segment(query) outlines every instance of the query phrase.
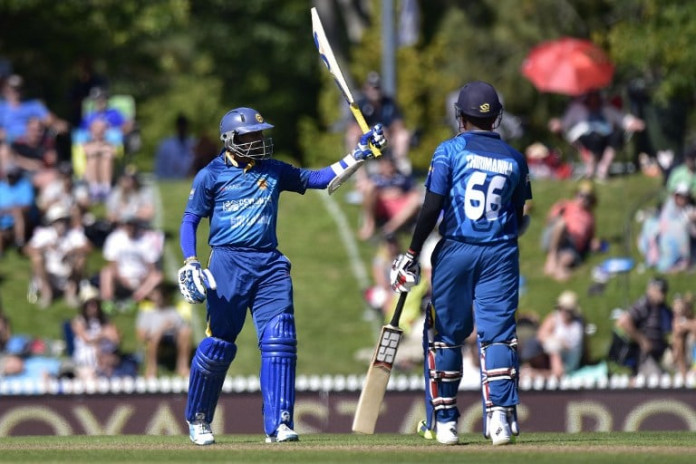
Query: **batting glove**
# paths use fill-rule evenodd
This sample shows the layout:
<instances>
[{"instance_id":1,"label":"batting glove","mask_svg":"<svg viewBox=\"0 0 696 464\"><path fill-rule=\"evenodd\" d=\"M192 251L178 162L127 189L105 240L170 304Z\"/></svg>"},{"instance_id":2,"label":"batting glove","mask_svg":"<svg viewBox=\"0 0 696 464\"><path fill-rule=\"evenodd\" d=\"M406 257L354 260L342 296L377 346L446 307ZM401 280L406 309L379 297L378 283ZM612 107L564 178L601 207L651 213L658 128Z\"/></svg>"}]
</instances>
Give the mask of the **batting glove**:
<instances>
[{"instance_id":1,"label":"batting glove","mask_svg":"<svg viewBox=\"0 0 696 464\"><path fill-rule=\"evenodd\" d=\"M415 253L409 250L406 254L401 254L393 261L390 273L391 288L394 292L401 293L405 293L418 284L420 280L420 274L421 270L416 258Z\"/></svg>"},{"instance_id":2,"label":"batting glove","mask_svg":"<svg viewBox=\"0 0 696 464\"><path fill-rule=\"evenodd\" d=\"M354 159L359 160L363 160L373 158L375 157L372 147L380 150L387 146L387 141L384 135L382 124L376 124L367 132L362 135L357 145L352 154Z\"/></svg>"},{"instance_id":3,"label":"batting glove","mask_svg":"<svg viewBox=\"0 0 696 464\"><path fill-rule=\"evenodd\" d=\"M216 282L211 272L207 269L203 270L199 261L194 259L186 261L184 266L178 270L178 282L180 291L185 300L191 304L197 304L205 301L207 289L216 289Z\"/></svg>"}]
</instances>

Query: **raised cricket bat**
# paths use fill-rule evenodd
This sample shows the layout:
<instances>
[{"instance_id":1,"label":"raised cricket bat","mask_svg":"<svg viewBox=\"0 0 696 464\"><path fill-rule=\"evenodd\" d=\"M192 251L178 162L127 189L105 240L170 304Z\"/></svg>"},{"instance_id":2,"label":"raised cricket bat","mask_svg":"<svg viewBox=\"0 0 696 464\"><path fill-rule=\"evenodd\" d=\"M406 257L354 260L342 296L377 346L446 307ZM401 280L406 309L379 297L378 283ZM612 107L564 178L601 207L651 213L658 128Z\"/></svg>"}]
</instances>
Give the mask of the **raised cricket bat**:
<instances>
[{"instance_id":1,"label":"raised cricket bat","mask_svg":"<svg viewBox=\"0 0 696 464\"><path fill-rule=\"evenodd\" d=\"M322 61L334 79L350 108L351 112L361 129L363 133L369 132L370 128L367 123L356 102L339 66L325 33L324 29L319 16L314 6L311 10L313 34L314 41ZM365 162L361 160L349 167L346 172L342 177L336 177L327 188L330 195L354 172ZM371 148L375 156L380 156L382 151L371 145Z\"/></svg>"},{"instance_id":2,"label":"raised cricket bat","mask_svg":"<svg viewBox=\"0 0 696 464\"><path fill-rule=\"evenodd\" d=\"M356 410L352 427L352 431L367 434L373 434L379 414L380 409L389 381L391 372L403 331L399 326L399 321L407 295L407 293L401 293L390 323L382 327L377 346L370 364Z\"/></svg>"}]
</instances>

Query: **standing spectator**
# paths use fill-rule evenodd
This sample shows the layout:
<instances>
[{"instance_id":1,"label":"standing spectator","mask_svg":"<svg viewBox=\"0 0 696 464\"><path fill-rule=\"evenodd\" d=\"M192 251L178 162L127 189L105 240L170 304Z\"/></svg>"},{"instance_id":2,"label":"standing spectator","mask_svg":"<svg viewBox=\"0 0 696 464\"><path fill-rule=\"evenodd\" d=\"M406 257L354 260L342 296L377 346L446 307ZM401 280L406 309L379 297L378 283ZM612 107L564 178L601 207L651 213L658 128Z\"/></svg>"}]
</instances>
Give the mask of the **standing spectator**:
<instances>
[{"instance_id":1,"label":"standing spectator","mask_svg":"<svg viewBox=\"0 0 696 464\"><path fill-rule=\"evenodd\" d=\"M696 368L696 319L694 316L694 300L691 292L683 295L679 294L675 295L672 302L674 318L673 319L671 348L676 372L680 374L685 375Z\"/></svg>"},{"instance_id":2,"label":"standing spectator","mask_svg":"<svg viewBox=\"0 0 696 464\"><path fill-rule=\"evenodd\" d=\"M634 373L651 375L663 373L662 358L668 345L667 338L671 330L672 322L672 312L666 301L668 289L668 282L662 278L653 278L648 283L645 295L640 298L632 307L622 313L616 321L616 328L621 334L625 334L629 341L636 345L639 353L636 367Z\"/></svg>"},{"instance_id":3,"label":"standing spectator","mask_svg":"<svg viewBox=\"0 0 696 464\"><path fill-rule=\"evenodd\" d=\"M91 123L89 127L90 139L83 144L83 148L86 160L85 166L84 179L88 186L90 197L93 201L103 201L109 196L113 179L114 165L117 154L118 147L106 139L106 133L108 126L107 120L102 118L96 118Z\"/></svg>"},{"instance_id":4,"label":"standing spectator","mask_svg":"<svg viewBox=\"0 0 696 464\"><path fill-rule=\"evenodd\" d=\"M26 252L32 263L32 291L38 293L37 297L41 308L45 308L52 303L55 293L62 293L69 306L76 307L78 303L78 297L79 283L84 277L87 255L91 248L88 240L81 227L75 228L71 227L71 213L66 207L60 204L55 204L47 212L45 218L48 226L36 228L26 248Z\"/></svg>"},{"instance_id":5,"label":"standing spectator","mask_svg":"<svg viewBox=\"0 0 696 464\"><path fill-rule=\"evenodd\" d=\"M162 232L146 228L142 221L133 216L124 217L120 225L111 233L107 236L103 249L103 256L106 263L99 275L101 295L106 311L110 312L115 306L115 300L131 300L137 303L146 298L163 280L163 274L161 268L161 261L163 253L164 239Z\"/></svg>"},{"instance_id":6,"label":"standing spectator","mask_svg":"<svg viewBox=\"0 0 696 464\"><path fill-rule=\"evenodd\" d=\"M386 137L390 142L389 152L394 159L397 167L402 174L410 174L412 169L409 153L411 135L405 126L401 109L393 98L384 94L381 87L381 76L375 71L370 71L363 86L363 95L357 100L357 104L365 118L369 128L379 123L383 125ZM362 134L362 130L355 120L350 118L346 134L346 146L351 150L358 142Z\"/></svg>"},{"instance_id":7,"label":"standing spectator","mask_svg":"<svg viewBox=\"0 0 696 464\"><path fill-rule=\"evenodd\" d=\"M457 424L459 414L456 399L463 368L462 346L473 331L475 321L481 357L484 434L495 445L508 444L519 431L516 416L518 397L516 374L519 370L515 316L519 294L519 258L518 237L526 228L529 218L523 213L525 202L532 197L527 164L523 155L502 141L494 129L498 123L502 108L495 89L489 83L474 81L462 87L455 107L460 130L457 136L440 144L434 153L426 183L426 194L408 252L399 256L392 266L391 283L394 291L407 292L418 283L420 270L416 260L426 240L442 214L439 232L442 238L432 255L432 308L424 332L424 344L426 348L425 395L426 419L420 423L418 431L421 436L449 445L459 443Z\"/></svg>"},{"instance_id":8,"label":"standing spectator","mask_svg":"<svg viewBox=\"0 0 696 464\"><path fill-rule=\"evenodd\" d=\"M172 292L167 284L161 283L149 294L147 301L141 303L136 321L136 333L138 340L145 346L145 377L152 378L157 376L159 356L159 350L166 344L174 345L176 351L176 374L188 378L191 349L191 338L192 332L189 322L185 320L177 309L172 303Z\"/></svg>"},{"instance_id":9,"label":"standing spectator","mask_svg":"<svg viewBox=\"0 0 696 464\"><path fill-rule=\"evenodd\" d=\"M685 153L683 163L673 168L670 172L666 185L667 192L673 192L679 184L683 184L687 185L692 198L696 198L696 147L693 147Z\"/></svg>"},{"instance_id":10,"label":"standing spectator","mask_svg":"<svg viewBox=\"0 0 696 464\"><path fill-rule=\"evenodd\" d=\"M66 122L55 117L46 107L43 103L38 100L22 100L23 79L18 75L12 75L5 82L2 93L4 101L0 100L0 129L4 134L5 142L10 143L26 134L27 124L31 118L37 118L44 123L45 126L56 133L65 133L68 127Z\"/></svg>"},{"instance_id":11,"label":"standing spectator","mask_svg":"<svg viewBox=\"0 0 696 464\"><path fill-rule=\"evenodd\" d=\"M20 169L15 164L6 167L0 182L0 257L8 244L12 242L19 250L23 247L31 229L32 223L30 219L30 213L35 201L34 189L30 181L23 176Z\"/></svg>"},{"instance_id":12,"label":"standing spectator","mask_svg":"<svg viewBox=\"0 0 696 464\"><path fill-rule=\"evenodd\" d=\"M555 118L550 120L548 126L550 131L556 133L563 132L567 141L579 150L581 159L585 165L585 177L590 179L595 177L600 181L607 179L609 174L609 169L618 150L622 149L624 142L624 133L642 131L645 126L643 121L629 114L625 114L606 100L599 91L593 91L571 102L561 119Z\"/></svg>"},{"instance_id":13,"label":"standing spectator","mask_svg":"<svg viewBox=\"0 0 696 464\"><path fill-rule=\"evenodd\" d=\"M75 365L75 371L76 377L85 380L91 380L101 376L108 376L118 364L114 354L118 352L121 337L117 328L108 318L103 310L98 290L90 286L85 286L80 291L81 310L79 314L72 319L71 325L74 347L72 358Z\"/></svg>"},{"instance_id":14,"label":"standing spectator","mask_svg":"<svg viewBox=\"0 0 696 464\"><path fill-rule=\"evenodd\" d=\"M135 217L148 225L154 217L155 211L154 195L150 186L143 183L135 167L131 166L127 166L123 173L119 177L117 183L108 196L106 203L107 220L112 223L116 224L126 217Z\"/></svg>"},{"instance_id":15,"label":"standing spectator","mask_svg":"<svg viewBox=\"0 0 696 464\"><path fill-rule=\"evenodd\" d=\"M256 110L244 107L231 110L221 118L219 129L224 148L215 159L196 174L180 228L180 242L185 264L178 272L180 291L188 303L201 303L207 299L208 335L198 346L191 365L186 413L190 439L196 445L211 445L214 441L211 424L227 371L237 352L236 339L243 327L249 307L254 321L261 355L260 383L263 400L264 429L267 442L290 442L300 440L294 429L295 377L297 346L290 262L277 248L276 228L279 196L284 190L304 194L307 189L326 189L334 180L344 181L353 173L348 167L374 155L369 144L381 149L386 143L379 125L363 135L354 151L332 165L317 171L293 167L289 164L272 159L273 146L262 131L273 128ZM209 242L213 249L208 269L203 270L196 254L196 230L203 217L210 219Z\"/></svg>"},{"instance_id":16,"label":"standing spectator","mask_svg":"<svg viewBox=\"0 0 696 464\"><path fill-rule=\"evenodd\" d=\"M82 56L75 62L75 74L68 93L70 112L69 122L72 127L79 127L82 121L84 115L82 113L84 100L89 97L90 91L94 88L108 88L108 81L106 77L96 72L93 59L88 56Z\"/></svg>"},{"instance_id":17,"label":"standing spectator","mask_svg":"<svg viewBox=\"0 0 696 464\"><path fill-rule=\"evenodd\" d=\"M584 335L584 325L582 321L576 293L568 290L561 293L558 298L555 310L545 317L539 329L537 337L549 361L551 375L558 378L573 372L579 368L582 358L584 347L583 339Z\"/></svg>"},{"instance_id":18,"label":"standing spectator","mask_svg":"<svg viewBox=\"0 0 696 464\"><path fill-rule=\"evenodd\" d=\"M593 210L597 203L597 199L593 184L588 180L584 180L579 183L574 199L562 199L553 204L547 215L547 219L542 238L542 247L547 254L544 269L545 274L559 281L566 281L571 275L572 269L578 266L586 257L588 253L600 250L601 242L595 235L595 218Z\"/></svg>"},{"instance_id":19,"label":"standing spectator","mask_svg":"<svg viewBox=\"0 0 696 464\"><path fill-rule=\"evenodd\" d=\"M160 143L155 156L155 175L160 179L179 179L187 177L190 174L195 155L194 152L197 142L195 138L189 134L189 120L185 115L179 114L176 119L176 134L165 138Z\"/></svg>"}]
</instances>

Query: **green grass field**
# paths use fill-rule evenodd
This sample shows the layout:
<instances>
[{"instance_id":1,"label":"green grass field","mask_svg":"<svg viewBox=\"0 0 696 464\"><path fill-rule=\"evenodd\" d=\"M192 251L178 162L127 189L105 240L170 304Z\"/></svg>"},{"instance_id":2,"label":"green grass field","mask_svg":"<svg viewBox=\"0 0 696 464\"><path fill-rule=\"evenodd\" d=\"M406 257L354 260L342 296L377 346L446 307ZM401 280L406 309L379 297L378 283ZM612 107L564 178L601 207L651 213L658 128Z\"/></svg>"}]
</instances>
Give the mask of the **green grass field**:
<instances>
[{"instance_id":1,"label":"green grass field","mask_svg":"<svg viewBox=\"0 0 696 464\"><path fill-rule=\"evenodd\" d=\"M366 362L355 358L357 350L373 346L381 321L365 317L374 314L366 309L362 294L365 279L370 279L370 265L374 243L356 241L359 207L345 202L345 195L351 187L346 186L330 198L324 192L309 191L303 196L287 193L281 197L278 231L280 249L291 259L299 343L298 374L363 374ZM531 228L520 241L522 273L526 280L526 288L520 302L520 311L535 312L542 316L551 310L559 293L567 288L577 291L587 322L597 325L597 333L590 338L592 358L598 360L606 354L611 332L611 309L629 304L639 297L651 272L640 273L636 268L629 275L613 278L602 295L588 296L592 267L609 257L632 255L639 263L634 244L639 225L633 219L636 209L655 202L660 188L659 180L636 174L616 178L598 187L598 234L610 241L609 252L590 257L569 282L562 284L543 276L544 255L539 246L544 218L551 204L557 199L572 196L575 182L538 181L533 183L534 197ZM59 301L45 311L28 304L25 295L30 272L28 260L11 250L0 262L0 293L4 310L12 320L14 332L54 339L61 339L61 323L76 312ZM181 261L177 235L179 223L190 187L190 181L161 183L158 189L161 199L161 223L167 235L165 261L165 269L171 280ZM255 375L258 371L258 355L253 325L250 318L239 340L240 348L229 375ZM114 318L123 335L125 351L139 350L134 335L134 314L116 314ZM694 290L692 274L669 276L673 292ZM202 337L204 321L204 306L192 308L198 337ZM206 227L199 229L199 256L206 256ZM90 263L90 272L97 272L101 260L96 252ZM350 249L346 243L354 247L358 261L350 261ZM336 218L345 220L347 225L341 225Z\"/></svg>"},{"instance_id":2,"label":"green grass field","mask_svg":"<svg viewBox=\"0 0 696 464\"><path fill-rule=\"evenodd\" d=\"M635 432L631 433L592 433L570 434L546 433L522 434L515 445L494 448L478 434L462 434L459 446L445 446L424 440L415 435L374 435L370 436L314 434L303 435L300 442L283 444L265 444L260 435L237 435L217 436L217 444L206 447L195 447L183 436L92 436L4 438L0 443L0 461L17 463L88 462L110 463L115 462L141 463L162 462L174 463L215 462L238 463L341 463L382 464L386 462L428 464L461 463L529 464L590 463L594 464L693 463L696 450L696 438L692 432Z\"/></svg>"}]
</instances>

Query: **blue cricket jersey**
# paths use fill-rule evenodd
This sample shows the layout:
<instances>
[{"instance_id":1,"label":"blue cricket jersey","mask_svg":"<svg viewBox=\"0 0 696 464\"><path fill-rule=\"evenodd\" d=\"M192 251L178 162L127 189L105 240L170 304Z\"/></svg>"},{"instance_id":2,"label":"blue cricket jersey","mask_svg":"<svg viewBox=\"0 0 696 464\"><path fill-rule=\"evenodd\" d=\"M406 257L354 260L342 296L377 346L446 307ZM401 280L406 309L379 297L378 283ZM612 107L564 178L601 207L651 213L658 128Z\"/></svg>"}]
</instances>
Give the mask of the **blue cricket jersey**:
<instances>
[{"instance_id":1,"label":"blue cricket jersey","mask_svg":"<svg viewBox=\"0 0 696 464\"><path fill-rule=\"evenodd\" d=\"M210 230L208 242L210 246L234 246L267 250L277 248L277 239L276 230L279 196L282 191L291 191L303 194L307 188L310 171L276 160L270 159L258 161L252 168L247 170L226 163L224 155L220 155L199 171L193 182L185 212L194 214L200 217L210 217Z\"/></svg>"},{"instance_id":2,"label":"blue cricket jersey","mask_svg":"<svg viewBox=\"0 0 696 464\"><path fill-rule=\"evenodd\" d=\"M532 198L527 164L523 155L501 140L498 133L485 131L472 131L463 133L440 144L434 153L425 185L432 192L446 197L443 209L443 219L438 230L443 237L467 243L492 243L516 239L518 232L516 210L523 207L525 200Z\"/></svg>"}]
</instances>

